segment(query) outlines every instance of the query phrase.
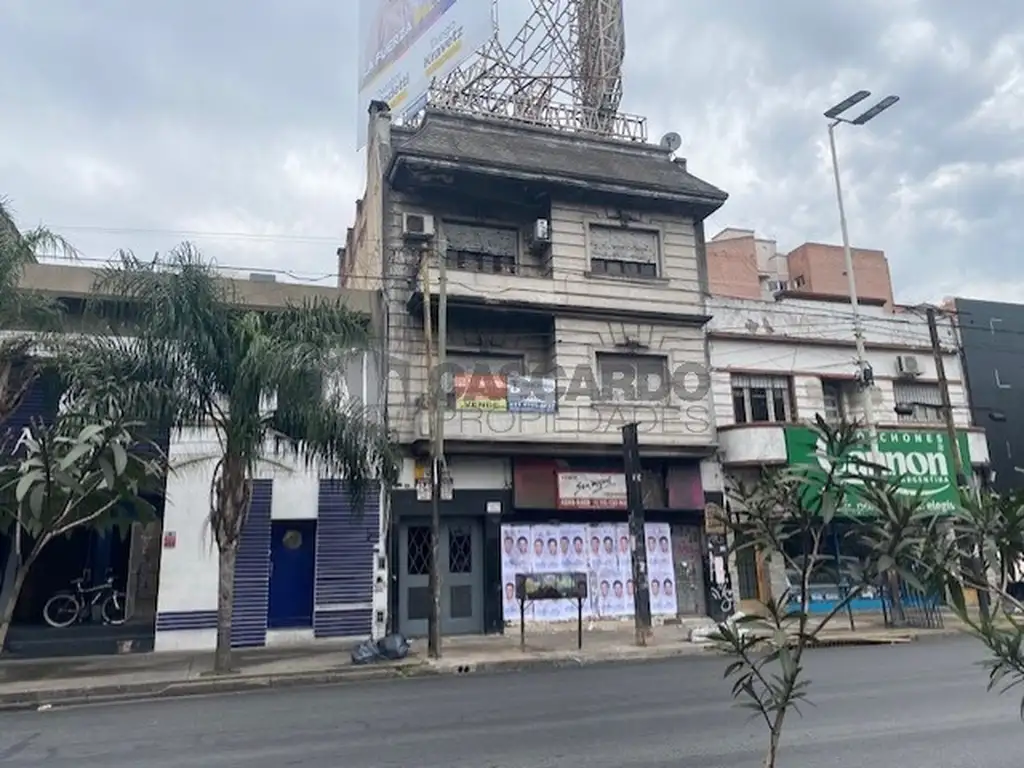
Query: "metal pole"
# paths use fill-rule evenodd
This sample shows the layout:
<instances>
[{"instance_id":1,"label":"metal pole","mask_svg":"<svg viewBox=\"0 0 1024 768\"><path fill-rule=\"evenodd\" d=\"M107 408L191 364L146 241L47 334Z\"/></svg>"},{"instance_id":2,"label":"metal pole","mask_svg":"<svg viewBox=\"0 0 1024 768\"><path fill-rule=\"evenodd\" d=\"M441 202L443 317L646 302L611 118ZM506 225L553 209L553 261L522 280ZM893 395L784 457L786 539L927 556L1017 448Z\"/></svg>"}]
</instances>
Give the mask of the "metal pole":
<instances>
[{"instance_id":1,"label":"metal pole","mask_svg":"<svg viewBox=\"0 0 1024 768\"><path fill-rule=\"evenodd\" d=\"M951 400L949 393L949 387L938 330L936 311L934 307L926 307L926 315L934 364L939 387L946 434L949 443L954 466L954 471L960 503L965 504L968 493L968 480L959 444ZM977 584L981 585L987 583L986 567L980 555L981 549L980 544L972 555L970 566ZM983 621L988 621L990 617L989 593L985 590L980 588L977 592L979 613Z\"/></svg>"},{"instance_id":2,"label":"metal pole","mask_svg":"<svg viewBox=\"0 0 1024 768\"><path fill-rule=\"evenodd\" d=\"M436 435L437 414L440 407L439 400L440 382L436 380L439 371L434 365L433 325L430 308L429 261L425 252L421 261L422 288L428 393L430 442L431 528L431 556L428 577L428 584L431 597L428 619L428 654L430 658L441 658L441 635L440 631L441 609L440 542L440 470L437 449L438 443Z\"/></svg>"},{"instance_id":3,"label":"metal pole","mask_svg":"<svg viewBox=\"0 0 1024 768\"><path fill-rule=\"evenodd\" d=\"M870 368L867 361L863 329L860 313L856 281L843 198L835 135L835 129L840 121L831 121L828 126L829 142L843 245L844 259L848 280L849 297L852 311L857 358L861 376L863 416L868 435L872 459L875 463L879 463L878 439L873 410L873 378L868 375Z\"/></svg>"},{"instance_id":4,"label":"metal pole","mask_svg":"<svg viewBox=\"0 0 1024 768\"><path fill-rule=\"evenodd\" d=\"M645 531L645 513L642 496L642 470L639 453L637 424L633 423L622 426L624 468L627 492L628 522L631 542L632 570L634 585L634 605L635 641L638 646L646 646L652 624L651 615L650 592L648 579Z\"/></svg>"}]
</instances>

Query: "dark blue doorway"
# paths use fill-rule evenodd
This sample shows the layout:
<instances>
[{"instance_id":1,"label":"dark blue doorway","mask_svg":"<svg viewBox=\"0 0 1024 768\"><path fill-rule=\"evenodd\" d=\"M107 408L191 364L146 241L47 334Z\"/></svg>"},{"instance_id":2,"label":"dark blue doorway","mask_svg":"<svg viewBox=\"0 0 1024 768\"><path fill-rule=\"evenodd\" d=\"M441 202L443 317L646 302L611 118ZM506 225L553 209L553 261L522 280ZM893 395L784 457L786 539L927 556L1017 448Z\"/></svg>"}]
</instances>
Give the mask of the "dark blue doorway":
<instances>
[{"instance_id":1,"label":"dark blue doorway","mask_svg":"<svg viewBox=\"0 0 1024 768\"><path fill-rule=\"evenodd\" d=\"M316 520L280 520L271 522L271 563L267 629L295 629L312 627L314 606Z\"/></svg>"}]
</instances>

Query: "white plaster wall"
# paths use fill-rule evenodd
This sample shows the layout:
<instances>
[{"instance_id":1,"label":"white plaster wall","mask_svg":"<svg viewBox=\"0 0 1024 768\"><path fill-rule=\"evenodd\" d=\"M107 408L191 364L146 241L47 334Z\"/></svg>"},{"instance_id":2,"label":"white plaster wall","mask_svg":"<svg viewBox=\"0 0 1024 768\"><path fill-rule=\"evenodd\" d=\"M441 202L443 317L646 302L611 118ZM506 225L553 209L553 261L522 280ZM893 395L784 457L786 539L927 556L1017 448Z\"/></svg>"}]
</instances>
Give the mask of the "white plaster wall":
<instances>
[{"instance_id":1,"label":"white plaster wall","mask_svg":"<svg viewBox=\"0 0 1024 768\"><path fill-rule=\"evenodd\" d=\"M511 459L502 457L450 456L447 461L455 490L490 490L511 487L512 481ZM404 459L396 488L411 489L415 488L416 462L414 458L408 457Z\"/></svg>"}]
</instances>

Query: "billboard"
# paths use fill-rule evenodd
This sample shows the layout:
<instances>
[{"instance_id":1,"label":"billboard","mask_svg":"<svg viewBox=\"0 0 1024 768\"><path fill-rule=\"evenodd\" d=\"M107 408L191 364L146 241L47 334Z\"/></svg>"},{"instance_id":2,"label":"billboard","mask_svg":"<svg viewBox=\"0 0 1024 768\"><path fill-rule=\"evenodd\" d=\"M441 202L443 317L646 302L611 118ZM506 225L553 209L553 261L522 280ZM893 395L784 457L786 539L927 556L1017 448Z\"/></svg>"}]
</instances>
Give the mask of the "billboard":
<instances>
[{"instance_id":1,"label":"billboard","mask_svg":"<svg viewBox=\"0 0 1024 768\"><path fill-rule=\"evenodd\" d=\"M357 150L366 145L367 112L370 101L384 101L399 115L413 113L422 106L432 79L444 77L490 39L495 32L490 3L485 0L359 0L358 88L357 125Z\"/></svg>"}]
</instances>

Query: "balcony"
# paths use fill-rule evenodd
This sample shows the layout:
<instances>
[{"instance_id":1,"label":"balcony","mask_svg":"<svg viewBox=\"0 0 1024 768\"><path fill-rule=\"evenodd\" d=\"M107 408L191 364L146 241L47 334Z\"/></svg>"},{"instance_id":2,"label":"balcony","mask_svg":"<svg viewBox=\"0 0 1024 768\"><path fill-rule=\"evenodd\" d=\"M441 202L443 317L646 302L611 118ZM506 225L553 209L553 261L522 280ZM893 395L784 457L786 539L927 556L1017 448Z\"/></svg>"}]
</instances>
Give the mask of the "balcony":
<instances>
[{"instance_id":1,"label":"balcony","mask_svg":"<svg viewBox=\"0 0 1024 768\"><path fill-rule=\"evenodd\" d=\"M464 257L461 269L459 254L451 254L446 261L448 300L455 303L488 305L497 303L513 305L552 304L556 302L557 291L548 266L536 264L525 264L512 259L496 258L478 266L475 262L467 264ZM424 284L432 297L438 296L440 292L439 266L425 259L421 269L418 290L422 292Z\"/></svg>"},{"instance_id":2,"label":"balcony","mask_svg":"<svg viewBox=\"0 0 1024 768\"><path fill-rule=\"evenodd\" d=\"M719 427L718 439L723 466L730 467L785 465L788 460L786 445L784 423L749 423Z\"/></svg>"},{"instance_id":3,"label":"balcony","mask_svg":"<svg viewBox=\"0 0 1024 768\"><path fill-rule=\"evenodd\" d=\"M713 432L708 408L702 402L677 405L599 402L581 396L567 403L555 378L519 376L494 376L485 386L469 392L465 381L457 381L444 413L444 436L446 441L472 443L475 451L490 442L498 450L508 450L518 444L527 452L538 444L561 446L566 453L594 451L622 445L622 426L638 422L641 443L646 449L670 455L706 454L713 444ZM422 409L415 415L416 440L427 441L431 435L429 411Z\"/></svg>"},{"instance_id":4,"label":"balcony","mask_svg":"<svg viewBox=\"0 0 1024 768\"><path fill-rule=\"evenodd\" d=\"M786 465L789 461L785 436L786 428L797 425L781 423L744 423L719 427L718 438L723 466L736 468ZM984 431L974 428L957 430L966 437L968 455L964 458L974 467L985 467L989 462L989 453ZM885 433L905 433L910 432L943 434L943 429L933 426L906 425L898 429L891 427L879 428L880 441L885 438Z\"/></svg>"}]
</instances>

